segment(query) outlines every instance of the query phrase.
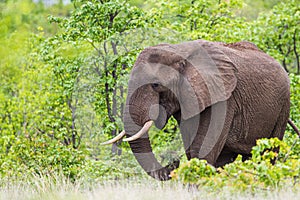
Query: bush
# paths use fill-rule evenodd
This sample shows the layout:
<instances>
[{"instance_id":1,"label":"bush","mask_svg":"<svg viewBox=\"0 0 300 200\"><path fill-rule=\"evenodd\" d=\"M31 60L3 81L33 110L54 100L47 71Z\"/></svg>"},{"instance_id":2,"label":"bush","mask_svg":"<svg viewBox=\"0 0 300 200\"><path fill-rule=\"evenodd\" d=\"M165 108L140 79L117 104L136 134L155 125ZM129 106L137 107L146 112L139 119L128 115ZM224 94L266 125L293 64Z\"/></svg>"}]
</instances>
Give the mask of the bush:
<instances>
[{"instance_id":1,"label":"bush","mask_svg":"<svg viewBox=\"0 0 300 200\"><path fill-rule=\"evenodd\" d=\"M293 187L298 187L300 184L299 178L300 170L300 156L299 158L300 143L298 137L289 133L288 136L298 142L293 145L289 143L293 140L292 139L281 141L277 138L267 139L262 139L257 141L257 146L254 147L252 151L252 158L244 162L242 161L242 157L238 156L234 162L226 165L222 168L215 169L203 160L193 159L182 165L172 173L172 178L180 181L186 184L195 184L199 187L214 191L222 189L225 187L231 188L231 190L250 190L252 191L264 189L276 189L288 186ZM280 153L278 154L270 149L280 147ZM276 159L276 164L272 165L272 160Z\"/></svg>"},{"instance_id":2,"label":"bush","mask_svg":"<svg viewBox=\"0 0 300 200\"><path fill-rule=\"evenodd\" d=\"M64 145L57 141L52 139L48 136L40 135L36 137L20 136L16 138L10 138L11 145L9 150L6 155L2 155L0 161L1 171L0 175L3 177L12 177L17 179L32 174L36 174L40 175L45 174L50 174L61 173L65 176L70 178L71 180L75 180L78 176L84 165L86 158L86 153L79 149L74 149L70 146Z\"/></svg>"}]
</instances>

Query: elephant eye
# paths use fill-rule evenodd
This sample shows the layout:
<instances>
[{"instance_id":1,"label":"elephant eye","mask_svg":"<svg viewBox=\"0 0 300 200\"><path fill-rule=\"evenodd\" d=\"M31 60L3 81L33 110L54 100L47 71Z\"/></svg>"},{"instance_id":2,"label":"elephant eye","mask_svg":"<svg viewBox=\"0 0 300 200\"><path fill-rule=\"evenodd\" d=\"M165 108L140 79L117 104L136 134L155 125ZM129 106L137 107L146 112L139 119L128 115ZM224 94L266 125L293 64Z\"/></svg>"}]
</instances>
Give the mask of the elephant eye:
<instances>
[{"instance_id":1,"label":"elephant eye","mask_svg":"<svg viewBox=\"0 0 300 200\"><path fill-rule=\"evenodd\" d=\"M153 89L157 89L160 85L160 83L152 83L151 86Z\"/></svg>"}]
</instances>

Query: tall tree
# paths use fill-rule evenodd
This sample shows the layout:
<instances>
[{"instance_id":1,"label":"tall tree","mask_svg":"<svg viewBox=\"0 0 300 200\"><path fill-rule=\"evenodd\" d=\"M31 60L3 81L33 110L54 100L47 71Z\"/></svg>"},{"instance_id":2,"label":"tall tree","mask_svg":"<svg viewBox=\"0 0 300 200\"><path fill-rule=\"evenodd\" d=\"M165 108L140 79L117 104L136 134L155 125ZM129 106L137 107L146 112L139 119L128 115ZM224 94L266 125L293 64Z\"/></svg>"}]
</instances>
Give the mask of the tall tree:
<instances>
[{"instance_id":1,"label":"tall tree","mask_svg":"<svg viewBox=\"0 0 300 200\"><path fill-rule=\"evenodd\" d=\"M261 48L279 61L287 71L297 72L299 75L300 71L300 64L299 60L300 50L300 7L299 2L295 0L292 0L288 2L283 2L275 6L270 13L262 13L257 20L253 24L253 28L252 40L258 44L260 48Z\"/></svg>"},{"instance_id":2,"label":"tall tree","mask_svg":"<svg viewBox=\"0 0 300 200\"><path fill-rule=\"evenodd\" d=\"M76 111L80 102L75 94L79 90L78 85L83 86L88 79L91 87L80 88L91 91L91 97L86 97L93 103L94 107L101 119L101 125L105 133L115 136L119 128L122 116L124 99L124 84L126 76L132 65L135 57L140 47L131 44L133 39L126 36L137 29L145 27L148 19L144 12L140 9L130 5L127 1L121 0L110 0L106 1L92 0L73 0L74 9L69 17L63 18L55 17L51 17L50 21L58 23L62 31L54 37L48 40L52 45L52 49L45 51L45 59L48 63L52 63L53 68L63 88L65 96L64 99L72 113L72 129L76 130L76 121L78 118ZM60 46L70 46L70 44L80 47L82 52L75 51L77 55L66 59L66 56L62 56ZM114 144L112 151L119 154L122 152ZM133 40L137 41L138 37ZM53 56L48 57L51 53Z\"/></svg>"},{"instance_id":3,"label":"tall tree","mask_svg":"<svg viewBox=\"0 0 300 200\"><path fill-rule=\"evenodd\" d=\"M236 16L236 10L242 7L242 0L233 0L229 1L225 0L207 0L191 1L187 0L173 1L165 1L155 0L159 6L159 13L161 25L177 31L181 34L184 34L187 39L202 39L227 42L232 42L240 40L244 34L243 30L247 25L244 20Z\"/></svg>"}]
</instances>

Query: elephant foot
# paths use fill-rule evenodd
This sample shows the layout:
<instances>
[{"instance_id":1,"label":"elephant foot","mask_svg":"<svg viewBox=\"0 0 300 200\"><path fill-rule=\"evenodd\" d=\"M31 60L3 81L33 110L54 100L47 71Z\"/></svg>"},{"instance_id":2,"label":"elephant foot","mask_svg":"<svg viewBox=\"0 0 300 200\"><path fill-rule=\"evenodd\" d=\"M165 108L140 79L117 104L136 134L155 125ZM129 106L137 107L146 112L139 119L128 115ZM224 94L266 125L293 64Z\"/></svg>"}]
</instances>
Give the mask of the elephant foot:
<instances>
[{"instance_id":1,"label":"elephant foot","mask_svg":"<svg viewBox=\"0 0 300 200\"><path fill-rule=\"evenodd\" d=\"M223 150L219 156L215 164L216 169L218 167L223 167L225 165L234 161L238 155L237 153L224 150Z\"/></svg>"}]
</instances>

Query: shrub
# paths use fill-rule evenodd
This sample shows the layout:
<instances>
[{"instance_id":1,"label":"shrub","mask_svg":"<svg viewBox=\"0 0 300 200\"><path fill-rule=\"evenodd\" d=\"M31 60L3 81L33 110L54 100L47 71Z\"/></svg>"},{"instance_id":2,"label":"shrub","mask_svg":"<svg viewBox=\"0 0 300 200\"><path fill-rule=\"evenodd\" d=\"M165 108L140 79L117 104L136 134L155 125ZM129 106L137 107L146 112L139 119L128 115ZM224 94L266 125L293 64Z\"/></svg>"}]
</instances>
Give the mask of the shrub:
<instances>
[{"instance_id":1,"label":"shrub","mask_svg":"<svg viewBox=\"0 0 300 200\"><path fill-rule=\"evenodd\" d=\"M222 168L215 169L203 160L193 159L182 165L172 173L172 178L180 181L186 184L195 184L202 188L204 187L209 190L218 190L228 186L233 190L237 189L245 191L250 189L252 191L263 189L273 189L282 188L288 186L299 186L300 184L299 180L300 168L300 158L298 152L300 148L300 143L298 137L289 133L288 134L290 137L297 141L296 146L289 143L291 141L282 141L276 138L268 139L262 139L257 141L257 146L254 147L252 151L252 158L244 162L242 161L242 157L238 156L234 162L226 165ZM270 149L280 147L280 153L278 154ZM275 159L276 163L273 165L271 161Z\"/></svg>"}]
</instances>

